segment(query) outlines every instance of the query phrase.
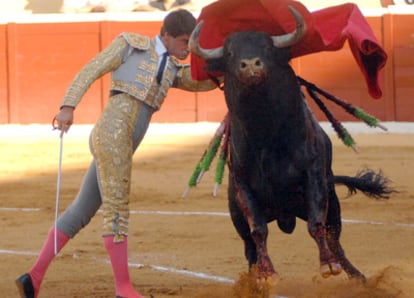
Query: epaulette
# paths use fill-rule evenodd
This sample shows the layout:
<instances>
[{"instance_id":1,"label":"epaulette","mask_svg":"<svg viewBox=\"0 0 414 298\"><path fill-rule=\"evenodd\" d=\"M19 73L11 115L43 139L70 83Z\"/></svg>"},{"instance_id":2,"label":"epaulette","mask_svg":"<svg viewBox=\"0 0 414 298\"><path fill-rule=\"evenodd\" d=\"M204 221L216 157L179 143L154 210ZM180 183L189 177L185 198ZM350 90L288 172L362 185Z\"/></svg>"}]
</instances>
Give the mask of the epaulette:
<instances>
[{"instance_id":1,"label":"epaulette","mask_svg":"<svg viewBox=\"0 0 414 298\"><path fill-rule=\"evenodd\" d=\"M125 32L120 35L125 38L129 45L135 48L142 50L148 50L150 47L150 38L146 36L138 35L140 34L132 33Z\"/></svg>"}]
</instances>

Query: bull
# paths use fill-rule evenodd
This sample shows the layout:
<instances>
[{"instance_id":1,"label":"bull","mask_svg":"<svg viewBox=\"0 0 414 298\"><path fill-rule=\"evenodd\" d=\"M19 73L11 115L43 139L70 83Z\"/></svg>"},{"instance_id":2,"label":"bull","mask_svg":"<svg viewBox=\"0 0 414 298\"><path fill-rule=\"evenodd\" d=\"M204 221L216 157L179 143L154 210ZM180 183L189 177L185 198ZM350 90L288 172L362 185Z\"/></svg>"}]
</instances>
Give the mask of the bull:
<instances>
[{"instance_id":1,"label":"bull","mask_svg":"<svg viewBox=\"0 0 414 298\"><path fill-rule=\"evenodd\" d=\"M348 260L340 243L341 228L341 212L340 203L335 190L335 184L342 183L354 191L358 189L371 196L387 198L391 191L387 185L388 181L381 172L377 173L369 169L361 175L352 176L334 176L332 169L332 145L328 136L321 127L308 106L299 84L298 79L290 65L290 46L300 41L307 29L301 14L290 8L297 24L295 31L279 36L272 36L263 32L236 32L227 37L222 46L214 49L203 49L199 43L199 37L202 27L202 20L197 26L190 39L190 51L205 60L207 71L222 73L224 78L224 94L230 117L229 159L228 164L229 172L228 203L232 222L239 235L244 242L245 255L250 268L256 264L259 280L266 280L272 283L276 282L279 276L275 270L267 251L268 223L276 221L279 228L286 233L292 233L296 225L296 218L306 221L309 234L315 241L319 250L320 272L323 277L337 275L344 270L350 278L365 280L365 276Z\"/></svg>"}]
</instances>

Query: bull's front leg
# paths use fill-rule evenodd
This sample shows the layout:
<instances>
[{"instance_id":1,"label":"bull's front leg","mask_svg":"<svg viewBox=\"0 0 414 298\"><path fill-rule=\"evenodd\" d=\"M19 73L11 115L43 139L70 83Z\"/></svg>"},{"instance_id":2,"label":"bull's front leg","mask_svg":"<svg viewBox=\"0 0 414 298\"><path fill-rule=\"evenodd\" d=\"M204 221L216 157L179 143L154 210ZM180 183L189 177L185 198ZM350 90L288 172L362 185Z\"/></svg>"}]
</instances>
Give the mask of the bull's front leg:
<instances>
[{"instance_id":1,"label":"bull's front leg","mask_svg":"<svg viewBox=\"0 0 414 298\"><path fill-rule=\"evenodd\" d=\"M315 240L319 250L320 266L320 272L323 277L326 278L332 275L337 275L341 273L342 269L341 265L332 252L329 247L327 239L327 232L326 223L328 204L328 194L325 180L322 175L313 175L315 174L309 176L308 188L307 195L309 204L308 215L308 230L313 239Z\"/></svg>"},{"instance_id":2,"label":"bull's front leg","mask_svg":"<svg viewBox=\"0 0 414 298\"><path fill-rule=\"evenodd\" d=\"M232 178L235 199L249 227L251 236L254 242L256 250L256 262L258 278L258 283L262 285L265 281L270 285L275 285L279 279L279 276L275 270L268 254L267 247L268 228L262 211L260 207L254 199L246 184L233 175ZM249 260L249 266L253 265L250 259ZM249 259L249 252L245 254Z\"/></svg>"},{"instance_id":3,"label":"bull's front leg","mask_svg":"<svg viewBox=\"0 0 414 298\"><path fill-rule=\"evenodd\" d=\"M348 259L345 254L345 252L340 243L340 238L342 227L341 220L339 199L338 198L335 191L335 187L333 183L328 184L329 190L329 202L327 218L327 238L328 244L331 250L347 274L349 278L355 278L363 282L367 281L365 277ZM331 173L332 177L334 175Z\"/></svg>"}]
</instances>

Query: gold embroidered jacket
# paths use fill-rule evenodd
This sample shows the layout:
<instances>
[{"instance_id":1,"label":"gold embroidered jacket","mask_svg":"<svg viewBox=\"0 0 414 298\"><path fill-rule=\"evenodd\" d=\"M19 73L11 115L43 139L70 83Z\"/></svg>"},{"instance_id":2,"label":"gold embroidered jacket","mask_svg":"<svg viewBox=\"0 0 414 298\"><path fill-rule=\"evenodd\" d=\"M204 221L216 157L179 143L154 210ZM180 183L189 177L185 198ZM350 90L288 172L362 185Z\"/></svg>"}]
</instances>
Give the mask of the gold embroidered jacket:
<instances>
[{"instance_id":1,"label":"gold embroidered jacket","mask_svg":"<svg viewBox=\"0 0 414 298\"><path fill-rule=\"evenodd\" d=\"M167 65L160 86L156 81L156 76L158 57L155 51L155 38L151 38L133 33L124 33L119 36L105 49L96 56L80 70L70 85L64 97L62 106L74 106L75 108L92 83L107 73L111 72L111 80L110 87L111 91L119 91L124 92L148 104L156 110L160 108L170 87L178 88L189 91L208 91L217 87L211 80L203 81L192 81L189 64L180 64L175 58L170 57Z\"/></svg>"}]
</instances>

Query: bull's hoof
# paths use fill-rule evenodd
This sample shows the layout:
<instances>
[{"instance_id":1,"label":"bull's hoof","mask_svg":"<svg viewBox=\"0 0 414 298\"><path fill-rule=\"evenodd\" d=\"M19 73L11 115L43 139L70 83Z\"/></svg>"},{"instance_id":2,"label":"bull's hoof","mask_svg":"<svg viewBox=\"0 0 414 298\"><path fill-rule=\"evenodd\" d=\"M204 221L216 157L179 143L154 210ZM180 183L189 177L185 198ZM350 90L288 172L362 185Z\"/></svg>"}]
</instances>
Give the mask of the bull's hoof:
<instances>
[{"instance_id":1,"label":"bull's hoof","mask_svg":"<svg viewBox=\"0 0 414 298\"><path fill-rule=\"evenodd\" d=\"M270 292L271 290L279 279L278 273L264 272L258 272L256 265L254 265L248 270L250 271L240 274L240 278L235 284L233 288L234 292L232 297L270 297Z\"/></svg>"},{"instance_id":2,"label":"bull's hoof","mask_svg":"<svg viewBox=\"0 0 414 298\"><path fill-rule=\"evenodd\" d=\"M264 277L259 277L257 280L257 284L259 288L270 288L275 287L278 283L280 279L280 278L279 274L275 273L272 273L274 274Z\"/></svg>"},{"instance_id":3,"label":"bull's hoof","mask_svg":"<svg viewBox=\"0 0 414 298\"><path fill-rule=\"evenodd\" d=\"M323 278L327 278L331 276L332 275L337 275L341 273L342 272L342 268L340 264L335 262L329 262L331 263L323 264L321 265L320 270L321 274Z\"/></svg>"}]
</instances>

